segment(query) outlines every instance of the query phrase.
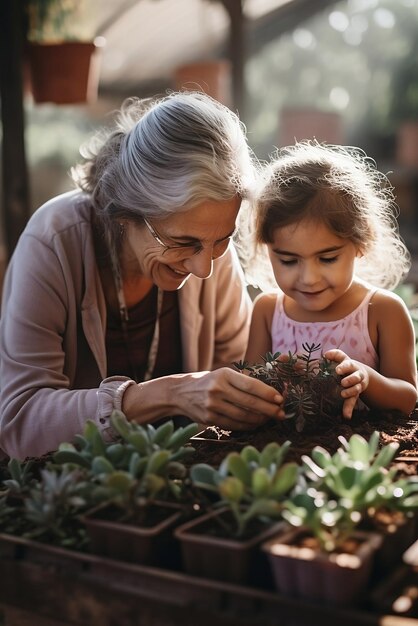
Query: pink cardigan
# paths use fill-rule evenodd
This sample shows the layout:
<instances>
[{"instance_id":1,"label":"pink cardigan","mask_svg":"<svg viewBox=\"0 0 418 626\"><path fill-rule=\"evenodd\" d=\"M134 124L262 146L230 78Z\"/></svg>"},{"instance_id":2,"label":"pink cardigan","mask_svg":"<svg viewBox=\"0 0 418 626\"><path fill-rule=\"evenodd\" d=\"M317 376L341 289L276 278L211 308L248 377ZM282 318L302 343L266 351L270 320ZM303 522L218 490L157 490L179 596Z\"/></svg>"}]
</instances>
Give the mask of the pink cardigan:
<instances>
[{"instance_id":1,"label":"pink cardigan","mask_svg":"<svg viewBox=\"0 0 418 626\"><path fill-rule=\"evenodd\" d=\"M106 306L95 258L91 226L92 209L86 196L78 192L69 192L51 200L34 213L18 243L5 277L0 324L0 447L7 455L16 457L37 456L57 448L60 442L72 440L74 435L81 432L87 419L93 419L109 440L114 436L108 419L113 409L120 409L123 393L131 381L126 376L106 378L106 354L105 350ZM204 281L191 276L179 293L184 372L214 369L243 357L248 339L251 306L236 253L232 248L225 256L215 262L212 276Z\"/></svg>"}]
</instances>

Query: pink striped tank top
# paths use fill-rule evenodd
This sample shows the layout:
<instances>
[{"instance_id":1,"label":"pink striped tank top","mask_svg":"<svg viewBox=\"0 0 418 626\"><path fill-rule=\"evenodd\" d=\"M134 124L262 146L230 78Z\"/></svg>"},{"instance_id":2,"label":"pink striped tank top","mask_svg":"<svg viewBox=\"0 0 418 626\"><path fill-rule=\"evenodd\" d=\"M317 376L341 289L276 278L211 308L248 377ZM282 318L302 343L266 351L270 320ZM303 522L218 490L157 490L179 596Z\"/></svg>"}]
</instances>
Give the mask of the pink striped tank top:
<instances>
[{"instance_id":1,"label":"pink striped tank top","mask_svg":"<svg viewBox=\"0 0 418 626\"><path fill-rule=\"evenodd\" d=\"M272 321L271 333L272 339L272 353L279 351L283 353L291 352L300 354L304 353L302 343L309 343L322 344L318 351L318 356L329 349L338 348L345 352L350 357L378 370L379 358L370 338L368 330L368 307L371 299L377 290L373 289L368 292L363 300L356 309L342 319L325 322L300 322L292 320L286 315L283 305L283 293L278 294Z\"/></svg>"}]
</instances>

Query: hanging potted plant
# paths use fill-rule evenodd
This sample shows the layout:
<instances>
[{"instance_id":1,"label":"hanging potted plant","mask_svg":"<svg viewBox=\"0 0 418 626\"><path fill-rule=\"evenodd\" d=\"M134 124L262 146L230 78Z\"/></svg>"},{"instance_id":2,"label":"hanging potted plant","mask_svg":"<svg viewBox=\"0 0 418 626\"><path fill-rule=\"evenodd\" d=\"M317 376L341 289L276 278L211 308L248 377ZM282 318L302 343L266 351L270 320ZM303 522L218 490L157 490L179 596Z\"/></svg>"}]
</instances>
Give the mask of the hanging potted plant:
<instances>
[{"instance_id":1,"label":"hanging potted plant","mask_svg":"<svg viewBox=\"0 0 418 626\"><path fill-rule=\"evenodd\" d=\"M192 465L190 473L192 483L199 492L209 494L205 513L191 521L186 522L175 530L175 535L180 542L185 570L191 574L236 583L249 583L259 586L270 586L268 563L259 548L261 543L280 529L281 503L294 485L299 467L296 463L282 463L290 443L289 441L280 446L274 442L268 443L261 452L252 446L246 446L239 452L229 453L217 469L205 464Z\"/></svg>"},{"instance_id":2,"label":"hanging potted plant","mask_svg":"<svg viewBox=\"0 0 418 626\"><path fill-rule=\"evenodd\" d=\"M70 104L92 102L97 98L99 70L99 52L104 43L104 38L94 38L92 21L87 0L26 0L28 30L27 31L27 62L29 87L36 103L52 102L58 104Z\"/></svg>"}]
</instances>

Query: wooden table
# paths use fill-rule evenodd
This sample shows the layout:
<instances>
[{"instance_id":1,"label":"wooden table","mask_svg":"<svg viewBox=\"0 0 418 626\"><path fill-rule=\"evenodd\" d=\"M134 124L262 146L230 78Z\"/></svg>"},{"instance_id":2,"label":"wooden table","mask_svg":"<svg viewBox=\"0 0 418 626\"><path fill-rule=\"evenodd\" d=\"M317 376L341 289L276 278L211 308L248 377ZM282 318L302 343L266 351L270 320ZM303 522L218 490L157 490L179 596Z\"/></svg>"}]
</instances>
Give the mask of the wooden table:
<instances>
[{"instance_id":1,"label":"wooden table","mask_svg":"<svg viewBox=\"0 0 418 626\"><path fill-rule=\"evenodd\" d=\"M256 626L418 626L418 620L375 613L371 610L332 608L319 604L309 604L300 600L281 596L277 593L190 577L179 572L135 565L47 546L19 538L0 535L0 609L3 613L6 626Z\"/></svg>"}]
</instances>

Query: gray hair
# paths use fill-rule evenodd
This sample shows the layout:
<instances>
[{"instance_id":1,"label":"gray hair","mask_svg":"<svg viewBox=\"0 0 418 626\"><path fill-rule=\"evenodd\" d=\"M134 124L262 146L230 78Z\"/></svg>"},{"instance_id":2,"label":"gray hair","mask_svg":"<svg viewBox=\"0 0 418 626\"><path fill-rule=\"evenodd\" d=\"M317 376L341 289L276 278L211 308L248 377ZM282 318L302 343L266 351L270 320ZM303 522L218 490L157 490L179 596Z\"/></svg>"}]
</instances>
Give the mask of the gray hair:
<instances>
[{"instance_id":1,"label":"gray hair","mask_svg":"<svg viewBox=\"0 0 418 626\"><path fill-rule=\"evenodd\" d=\"M101 133L81 152L87 161L72 170L72 177L77 186L90 195L98 216L109 224L121 219L141 222L144 217L158 220L174 212L185 210L206 200L227 200L238 194L244 199L248 198L255 179L255 159L247 143L245 129L238 116L226 107L203 93L193 92L174 92L158 99L143 99L131 98L125 101L120 110L113 129Z\"/></svg>"}]
</instances>

